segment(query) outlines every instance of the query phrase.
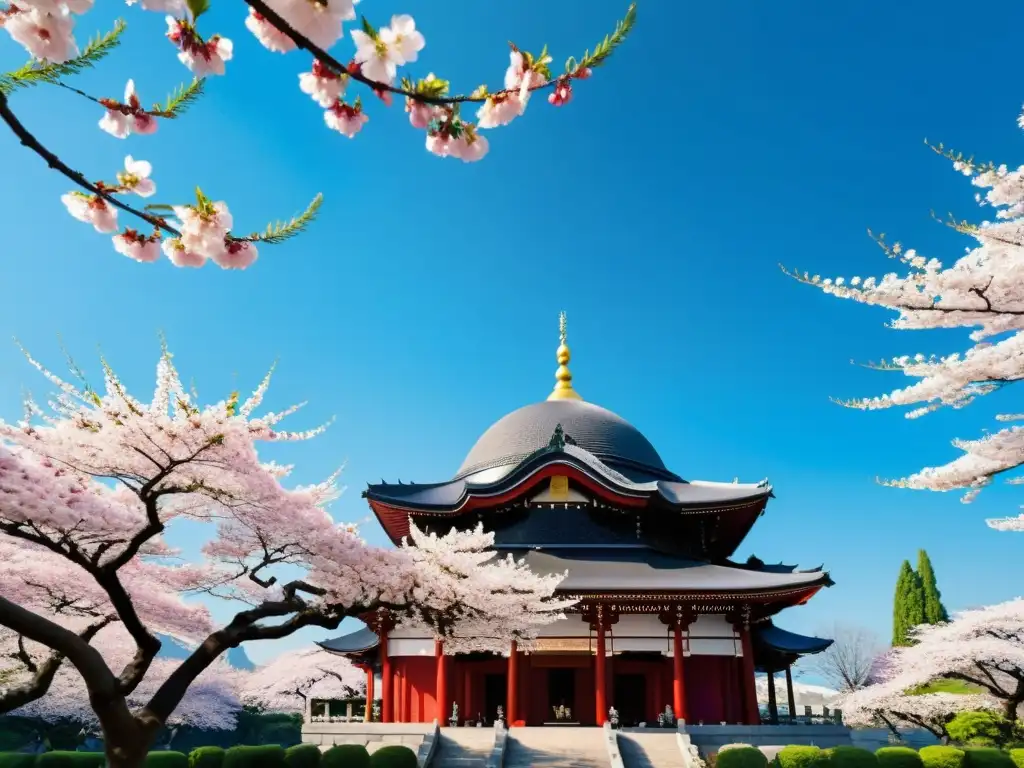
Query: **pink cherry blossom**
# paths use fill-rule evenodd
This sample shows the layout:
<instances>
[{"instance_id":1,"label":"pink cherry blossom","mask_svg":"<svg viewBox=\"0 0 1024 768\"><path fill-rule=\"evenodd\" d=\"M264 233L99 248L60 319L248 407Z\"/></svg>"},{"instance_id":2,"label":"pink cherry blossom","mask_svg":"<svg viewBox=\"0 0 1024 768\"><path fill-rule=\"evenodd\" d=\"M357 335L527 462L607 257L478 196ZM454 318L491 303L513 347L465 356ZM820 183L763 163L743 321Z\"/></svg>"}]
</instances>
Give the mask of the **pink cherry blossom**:
<instances>
[{"instance_id":1,"label":"pink cherry blossom","mask_svg":"<svg viewBox=\"0 0 1024 768\"><path fill-rule=\"evenodd\" d=\"M432 105L426 104L407 98L405 107L406 111L409 115L410 124L415 128L420 129L426 129L430 123L439 113L439 108Z\"/></svg>"},{"instance_id":2,"label":"pink cherry blossom","mask_svg":"<svg viewBox=\"0 0 1024 768\"><path fill-rule=\"evenodd\" d=\"M115 208L97 195L89 195L78 192L64 194L61 199L72 216L80 221L91 224L98 233L109 233L117 230L117 212Z\"/></svg>"},{"instance_id":3,"label":"pink cherry blossom","mask_svg":"<svg viewBox=\"0 0 1024 768\"><path fill-rule=\"evenodd\" d=\"M329 49L339 40L343 32L343 22L352 20L356 18L354 7L356 0L268 0L267 5L280 15L294 30L308 39L322 49ZM247 23L250 29L264 45L273 50L281 50L275 46L277 42L272 33L261 33Z\"/></svg>"},{"instance_id":4,"label":"pink cherry blossom","mask_svg":"<svg viewBox=\"0 0 1024 768\"><path fill-rule=\"evenodd\" d=\"M141 263L153 263L159 258L160 252L159 238L144 236L130 228L112 238L115 250L125 256Z\"/></svg>"},{"instance_id":5,"label":"pink cherry blossom","mask_svg":"<svg viewBox=\"0 0 1024 768\"><path fill-rule=\"evenodd\" d=\"M54 63L64 63L78 54L78 48L73 36L74 21L68 8L63 3L55 5L52 12L31 5L24 9L14 4L4 11L0 11L0 21L14 40L20 44L35 58Z\"/></svg>"},{"instance_id":6,"label":"pink cherry blossom","mask_svg":"<svg viewBox=\"0 0 1024 768\"><path fill-rule=\"evenodd\" d=\"M164 239L161 243L161 248L173 265L179 267L203 267L208 259L205 255L187 249L178 238Z\"/></svg>"},{"instance_id":7,"label":"pink cherry blossom","mask_svg":"<svg viewBox=\"0 0 1024 768\"><path fill-rule=\"evenodd\" d=\"M348 75L343 73L339 74L324 65L318 60L314 60L311 72L304 72L299 75L301 92L308 94L321 106L327 108L332 107L344 95L348 82Z\"/></svg>"},{"instance_id":8,"label":"pink cherry blossom","mask_svg":"<svg viewBox=\"0 0 1024 768\"><path fill-rule=\"evenodd\" d=\"M407 15L392 16L391 27L381 28L376 37L372 37L363 30L352 30L351 35L356 45L355 62L359 64L364 75L372 80L391 85L397 73L397 67L417 60L418 52L426 46L422 34L415 29L415 23L412 17Z\"/></svg>"},{"instance_id":9,"label":"pink cherry blossom","mask_svg":"<svg viewBox=\"0 0 1024 768\"><path fill-rule=\"evenodd\" d=\"M332 107L325 111L324 118L328 127L341 133L349 138L353 138L362 128L369 118L362 110L358 101L354 106L338 100Z\"/></svg>"},{"instance_id":10,"label":"pink cherry blossom","mask_svg":"<svg viewBox=\"0 0 1024 768\"><path fill-rule=\"evenodd\" d=\"M487 99L477 112L478 128L487 129L506 125L524 112L526 104L518 92L504 92L502 93L488 96Z\"/></svg>"},{"instance_id":11,"label":"pink cherry blossom","mask_svg":"<svg viewBox=\"0 0 1024 768\"><path fill-rule=\"evenodd\" d=\"M145 135L154 133L158 128L157 120L143 109L135 88L134 80L129 79L126 85L123 103L110 100L100 100L108 109L99 123L101 129L118 138L126 138L129 134L134 133Z\"/></svg>"},{"instance_id":12,"label":"pink cherry blossom","mask_svg":"<svg viewBox=\"0 0 1024 768\"><path fill-rule=\"evenodd\" d=\"M251 8L245 22L246 27L250 30L263 46L272 51L282 53L289 52L295 48L295 44L289 36L279 30L265 19L266 18Z\"/></svg>"},{"instance_id":13,"label":"pink cherry blossom","mask_svg":"<svg viewBox=\"0 0 1024 768\"><path fill-rule=\"evenodd\" d=\"M152 171L152 165L146 161L137 161L129 154L125 159L125 170L117 174L118 181L124 191L129 191L145 198L152 196L156 191L156 185L149 177Z\"/></svg>"},{"instance_id":14,"label":"pink cherry blossom","mask_svg":"<svg viewBox=\"0 0 1024 768\"><path fill-rule=\"evenodd\" d=\"M223 75L225 71L225 62L231 59L233 54L233 46L232 41L219 35L213 35L205 42L189 22L169 15L166 19L168 26L167 36L179 49L178 59L184 64L199 78L211 75Z\"/></svg>"},{"instance_id":15,"label":"pink cherry blossom","mask_svg":"<svg viewBox=\"0 0 1024 768\"><path fill-rule=\"evenodd\" d=\"M226 203L222 202L212 203L209 207L191 206L173 206L173 210L180 223L179 228L181 232L180 241L186 250L211 258L215 254L221 254L224 249L224 243L234 222Z\"/></svg>"},{"instance_id":16,"label":"pink cherry blossom","mask_svg":"<svg viewBox=\"0 0 1024 768\"><path fill-rule=\"evenodd\" d=\"M505 89L511 91L523 88L530 90L543 86L547 81L543 74L527 66L528 62L523 53L514 47L510 53L510 64L505 73ZM534 67L547 65L551 61L551 57L547 56L534 63Z\"/></svg>"},{"instance_id":17,"label":"pink cherry blossom","mask_svg":"<svg viewBox=\"0 0 1024 768\"><path fill-rule=\"evenodd\" d=\"M570 81L564 78L559 80L554 89L548 96L548 102L555 106L562 106L569 102L572 96L572 90Z\"/></svg>"},{"instance_id":18,"label":"pink cherry blossom","mask_svg":"<svg viewBox=\"0 0 1024 768\"><path fill-rule=\"evenodd\" d=\"M429 132L426 138L426 149L439 157L455 157L467 162L474 162L483 158L489 150L489 143L485 136L476 132L475 127L470 123L461 123L460 128L457 135L453 136L446 123L439 131Z\"/></svg>"},{"instance_id":19,"label":"pink cherry blossom","mask_svg":"<svg viewBox=\"0 0 1024 768\"><path fill-rule=\"evenodd\" d=\"M229 240L224 243L224 247L212 253L210 258L219 266L224 269L246 269L256 261L258 254L256 246L251 242L236 240Z\"/></svg>"},{"instance_id":20,"label":"pink cherry blossom","mask_svg":"<svg viewBox=\"0 0 1024 768\"><path fill-rule=\"evenodd\" d=\"M365 694L366 673L356 667L347 658L313 647L283 653L268 664L256 668L245 678L241 696L243 702L275 712L303 712L309 699L342 699Z\"/></svg>"}]
</instances>

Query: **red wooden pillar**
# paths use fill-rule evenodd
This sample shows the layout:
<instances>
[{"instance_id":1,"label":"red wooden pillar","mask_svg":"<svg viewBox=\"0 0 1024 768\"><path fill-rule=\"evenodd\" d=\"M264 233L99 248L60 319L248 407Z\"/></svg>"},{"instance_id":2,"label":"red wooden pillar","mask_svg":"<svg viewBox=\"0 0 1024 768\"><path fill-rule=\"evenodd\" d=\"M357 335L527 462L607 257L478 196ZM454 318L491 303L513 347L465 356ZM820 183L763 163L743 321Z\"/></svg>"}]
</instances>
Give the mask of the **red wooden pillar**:
<instances>
[{"instance_id":1,"label":"red wooden pillar","mask_svg":"<svg viewBox=\"0 0 1024 768\"><path fill-rule=\"evenodd\" d=\"M681 622L677 622L673 628L673 710L677 720L688 720L684 671L684 657L682 635L683 630Z\"/></svg>"},{"instance_id":2,"label":"red wooden pillar","mask_svg":"<svg viewBox=\"0 0 1024 768\"><path fill-rule=\"evenodd\" d=\"M409 722L409 708L408 685L404 662L399 668L399 700L396 718L397 722Z\"/></svg>"},{"instance_id":3,"label":"red wooden pillar","mask_svg":"<svg viewBox=\"0 0 1024 768\"><path fill-rule=\"evenodd\" d=\"M511 643L508 661L507 680L507 701L506 724L511 727L518 718L518 667L519 653L516 640L512 640Z\"/></svg>"},{"instance_id":4,"label":"red wooden pillar","mask_svg":"<svg viewBox=\"0 0 1024 768\"><path fill-rule=\"evenodd\" d=\"M466 671L464 683L465 688L464 691L466 711L464 717L467 719L473 717L472 712L472 706L473 702L472 698L473 682L473 675L472 668L468 667Z\"/></svg>"},{"instance_id":5,"label":"red wooden pillar","mask_svg":"<svg viewBox=\"0 0 1024 768\"><path fill-rule=\"evenodd\" d=\"M754 661L749 617L745 617L742 624L741 633L742 660L741 667L741 687L746 725L760 725L760 715L756 692Z\"/></svg>"},{"instance_id":6,"label":"red wooden pillar","mask_svg":"<svg viewBox=\"0 0 1024 768\"><path fill-rule=\"evenodd\" d=\"M436 668L436 688L435 692L436 696L437 718L439 725L444 726L449 712L448 705L447 676L447 663L442 640L435 640L435 646Z\"/></svg>"},{"instance_id":7,"label":"red wooden pillar","mask_svg":"<svg viewBox=\"0 0 1024 768\"><path fill-rule=\"evenodd\" d=\"M374 672L371 664L364 667L367 676L366 683L366 703L364 717L364 722L371 722L372 718L372 711L374 700Z\"/></svg>"},{"instance_id":8,"label":"red wooden pillar","mask_svg":"<svg viewBox=\"0 0 1024 768\"><path fill-rule=\"evenodd\" d=\"M606 674L605 628L601 609L599 605L597 613L596 629L597 633L596 644L595 677L596 722L599 727L604 725L607 719Z\"/></svg>"},{"instance_id":9,"label":"red wooden pillar","mask_svg":"<svg viewBox=\"0 0 1024 768\"><path fill-rule=\"evenodd\" d=\"M382 676L382 693L381 720L385 723L394 722L395 709L394 708L393 675L391 663L388 653L388 644L387 629L383 627L380 631L380 640L379 645L381 658Z\"/></svg>"}]
</instances>

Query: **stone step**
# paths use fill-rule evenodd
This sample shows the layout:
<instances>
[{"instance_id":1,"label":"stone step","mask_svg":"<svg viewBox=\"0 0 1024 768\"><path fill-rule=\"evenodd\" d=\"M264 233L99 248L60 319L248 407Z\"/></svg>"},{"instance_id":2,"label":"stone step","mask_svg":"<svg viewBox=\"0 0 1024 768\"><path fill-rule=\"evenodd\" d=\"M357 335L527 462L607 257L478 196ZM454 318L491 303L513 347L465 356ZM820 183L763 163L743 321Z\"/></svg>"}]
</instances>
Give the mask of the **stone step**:
<instances>
[{"instance_id":1,"label":"stone step","mask_svg":"<svg viewBox=\"0 0 1024 768\"><path fill-rule=\"evenodd\" d=\"M618 746L625 768L683 768L684 764L675 733L638 734L634 732L626 733L619 732L618 737Z\"/></svg>"},{"instance_id":2,"label":"stone step","mask_svg":"<svg viewBox=\"0 0 1024 768\"><path fill-rule=\"evenodd\" d=\"M603 737L603 730L599 728L539 728L524 727L510 729L505 759L505 768L530 768L535 765L544 768L608 768L609 760Z\"/></svg>"}]
</instances>

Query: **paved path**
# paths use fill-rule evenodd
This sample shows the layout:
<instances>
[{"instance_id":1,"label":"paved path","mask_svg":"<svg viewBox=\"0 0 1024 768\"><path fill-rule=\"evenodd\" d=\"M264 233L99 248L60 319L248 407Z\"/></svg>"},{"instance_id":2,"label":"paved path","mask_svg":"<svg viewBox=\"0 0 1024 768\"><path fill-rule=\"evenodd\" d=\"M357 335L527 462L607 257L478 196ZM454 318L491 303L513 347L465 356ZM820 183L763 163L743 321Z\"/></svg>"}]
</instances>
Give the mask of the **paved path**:
<instances>
[{"instance_id":1,"label":"paved path","mask_svg":"<svg viewBox=\"0 0 1024 768\"><path fill-rule=\"evenodd\" d=\"M530 768L536 766L540 768L608 768L609 761L602 728L575 727L571 728L553 727L515 727L510 729L505 758L505 768Z\"/></svg>"},{"instance_id":2,"label":"paved path","mask_svg":"<svg viewBox=\"0 0 1024 768\"><path fill-rule=\"evenodd\" d=\"M486 761L494 745L495 733L494 728L445 728L440 731L440 739L430 763L431 768L485 768Z\"/></svg>"},{"instance_id":3,"label":"paved path","mask_svg":"<svg viewBox=\"0 0 1024 768\"><path fill-rule=\"evenodd\" d=\"M675 731L664 733L618 732L618 744L625 768L683 768L683 762Z\"/></svg>"}]
</instances>

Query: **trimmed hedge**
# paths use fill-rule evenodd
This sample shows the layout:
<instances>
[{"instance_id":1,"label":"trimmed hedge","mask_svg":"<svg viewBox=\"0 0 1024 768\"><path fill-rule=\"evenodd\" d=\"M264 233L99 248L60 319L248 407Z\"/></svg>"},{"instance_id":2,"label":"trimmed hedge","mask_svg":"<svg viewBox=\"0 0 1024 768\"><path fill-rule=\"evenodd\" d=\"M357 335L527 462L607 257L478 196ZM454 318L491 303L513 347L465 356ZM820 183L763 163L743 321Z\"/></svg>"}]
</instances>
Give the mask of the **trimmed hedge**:
<instances>
[{"instance_id":1,"label":"trimmed hedge","mask_svg":"<svg viewBox=\"0 0 1024 768\"><path fill-rule=\"evenodd\" d=\"M879 768L923 768L923 763L921 757L914 749L908 747L894 746L892 747L882 747L875 752L875 757L878 764Z\"/></svg>"},{"instance_id":2,"label":"trimmed hedge","mask_svg":"<svg viewBox=\"0 0 1024 768\"><path fill-rule=\"evenodd\" d=\"M828 755L817 746L787 746L778 753L776 760L778 768L822 768L828 761Z\"/></svg>"},{"instance_id":3,"label":"trimmed hedge","mask_svg":"<svg viewBox=\"0 0 1024 768\"><path fill-rule=\"evenodd\" d=\"M1024 748L1016 748L1009 750L1009 756L1018 768L1024 768Z\"/></svg>"},{"instance_id":4,"label":"trimmed hedge","mask_svg":"<svg viewBox=\"0 0 1024 768\"><path fill-rule=\"evenodd\" d=\"M262 746L234 746L225 751L222 768L286 768L285 751L280 745L264 745Z\"/></svg>"},{"instance_id":5,"label":"trimmed hedge","mask_svg":"<svg viewBox=\"0 0 1024 768\"><path fill-rule=\"evenodd\" d=\"M370 756L370 768L418 768L418 763L416 753L408 747L400 745L388 745L380 748Z\"/></svg>"},{"instance_id":6,"label":"trimmed hedge","mask_svg":"<svg viewBox=\"0 0 1024 768\"><path fill-rule=\"evenodd\" d=\"M966 768L966 755L964 751L955 747L935 745L924 747L919 751L919 755L924 764L925 768Z\"/></svg>"},{"instance_id":7,"label":"trimmed hedge","mask_svg":"<svg viewBox=\"0 0 1024 768\"><path fill-rule=\"evenodd\" d=\"M334 746L323 752L320 758L319 768L369 768L371 764L371 758L365 746L358 744L344 744Z\"/></svg>"},{"instance_id":8,"label":"trimmed hedge","mask_svg":"<svg viewBox=\"0 0 1024 768\"><path fill-rule=\"evenodd\" d=\"M992 747L969 747L964 749L967 768L1015 768L1014 762L1008 754L1000 749Z\"/></svg>"},{"instance_id":9,"label":"trimmed hedge","mask_svg":"<svg viewBox=\"0 0 1024 768\"><path fill-rule=\"evenodd\" d=\"M321 754L319 747L314 744L300 744L286 749L285 754L285 761L288 768L318 768L320 762Z\"/></svg>"},{"instance_id":10,"label":"trimmed hedge","mask_svg":"<svg viewBox=\"0 0 1024 768\"><path fill-rule=\"evenodd\" d=\"M206 746L196 748L189 753L188 760L188 764L189 768L221 768L224 760L225 752L224 748L213 746Z\"/></svg>"},{"instance_id":11,"label":"trimmed hedge","mask_svg":"<svg viewBox=\"0 0 1024 768\"><path fill-rule=\"evenodd\" d=\"M828 763L831 768L877 768L878 762L874 753L864 749L851 746L837 746L828 750ZM988 768L986 765L980 768Z\"/></svg>"},{"instance_id":12,"label":"trimmed hedge","mask_svg":"<svg viewBox=\"0 0 1024 768\"><path fill-rule=\"evenodd\" d=\"M759 749L749 746L741 746L727 749L723 749L719 751L716 768L767 768L768 762L766 757Z\"/></svg>"},{"instance_id":13,"label":"trimmed hedge","mask_svg":"<svg viewBox=\"0 0 1024 768\"><path fill-rule=\"evenodd\" d=\"M185 754L180 752L167 750L150 752L147 756L144 764L145 768L189 768L189 758Z\"/></svg>"},{"instance_id":14,"label":"trimmed hedge","mask_svg":"<svg viewBox=\"0 0 1024 768\"><path fill-rule=\"evenodd\" d=\"M35 764L36 768L104 768L106 761L104 753L67 751L52 751L38 755Z\"/></svg>"},{"instance_id":15,"label":"trimmed hedge","mask_svg":"<svg viewBox=\"0 0 1024 768\"><path fill-rule=\"evenodd\" d=\"M36 755L27 753L9 752L0 752L0 768L34 768L35 765Z\"/></svg>"}]
</instances>

